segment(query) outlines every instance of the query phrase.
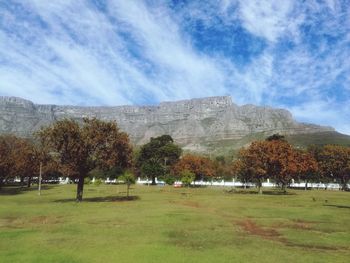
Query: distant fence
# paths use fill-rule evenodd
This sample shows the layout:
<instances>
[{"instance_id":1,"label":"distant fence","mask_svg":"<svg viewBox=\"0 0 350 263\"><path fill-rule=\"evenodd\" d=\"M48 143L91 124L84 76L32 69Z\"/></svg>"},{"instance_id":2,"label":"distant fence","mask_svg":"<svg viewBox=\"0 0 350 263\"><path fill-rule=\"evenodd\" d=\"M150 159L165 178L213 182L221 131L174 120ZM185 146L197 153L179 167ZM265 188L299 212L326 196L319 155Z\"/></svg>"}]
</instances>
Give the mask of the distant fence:
<instances>
[{"instance_id":1,"label":"distant fence","mask_svg":"<svg viewBox=\"0 0 350 263\"><path fill-rule=\"evenodd\" d=\"M192 185L199 186L210 186L233 187L248 187L246 188L256 187L255 183L249 183L245 184L239 181L227 181L221 180L223 181L196 181L192 183ZM321 183L307 183L307 188L317 189L338 190L342 188L340 184L336 183L327 183L329 184ZM289 186L290 188L303 189L305 188L305 182L292 182ZM64 184L74 183L68 178L61 177L56 180L55 179L55 183ZM277 184L273 183L268 180L268 181L262 183L262 186L267 188L272 187L277 187ZM120 183L117 179L112 179L107 178L103 183L110 184L115 184ZM146 180L138 178L136 182L138 184L150 184L153 182L150 180ZM156 178L157 185L165 185L165 182ZM181 185L181 181L176 181L175 184ZM19 182L19 179L14 180ZM93 178L92 182L96 181ZM350 183L347 187L350 188Z\"/></svg>"},{"instance_id":2,"label":"distant fence","mask_svg":"<svg viewBox=\"0 0 350 263\"><path fill-rule=\"evenodd\" d=\"M255 187L257 186L253 183L249 183L245 184L239 181L227 181L221 180L223 181L196 181L192 183L192 185L201 186L212 186L233 187ZM327 184L321 183L307 183L307 188L320 189L337 190L341 189L341 185L337 183L331 183ZM306 183L305 182L297 183L294 182L289 185L290 188L297 188L304 189L306 185ZM279 186L277 184L267 181L262 183L263 188L264 187L275 187ZM140 184L151 184L151 180L143 180L139 178L138 177L137 183ZM164 185L165 183L164 181L158 180L156 178L156 183L160 185ZM174 183L177 184L182 184L180 183L182 182L178 181ZM348 185L348 188L350 188L350 185Z\"/></svg>"}]
</instances>

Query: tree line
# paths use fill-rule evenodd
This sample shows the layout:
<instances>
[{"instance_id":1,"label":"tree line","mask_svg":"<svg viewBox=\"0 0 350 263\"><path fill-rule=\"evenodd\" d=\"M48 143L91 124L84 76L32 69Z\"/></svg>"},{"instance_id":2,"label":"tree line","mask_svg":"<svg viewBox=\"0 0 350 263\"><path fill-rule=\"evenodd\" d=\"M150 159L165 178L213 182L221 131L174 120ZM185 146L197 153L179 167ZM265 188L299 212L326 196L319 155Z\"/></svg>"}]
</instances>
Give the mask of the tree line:
<instances>
[{"instance_id":1,"label":"tree line","mask_svg":"<svg viewBox=\"0 0 350 263\"><path fill-rule=\"evenodd\" d=\"M246 184L251 183L256 185L259 193L262 193L262 183L268 179L272 180L285 191L287 186L294 180L307 182L338 182L345 191L350 178L350 147L333 145L319 146L310 146L306 149L296 149L286 141L283 136L275 135L269 137L263 141L256 141L239 151L238 155L230 158L221 156L211 159L207 157L188 153L184 154L179 146L175 144L171 136L167 135L151 138L149 142L137 149L133 149L128 135L120 130L115 122L107 122L96 119L84 119L82 123L66 119L55 122L50 127L45 127L35 134L33 141L9 135L0 136L0 186L15 177L19 177L22 183L26 180L29 187L32 177L37 177L40 171L44 177L57 176L70 177L77 185L76 201L81 201L83 197L84 182L88 177L97 176L119 177L127 183L129 189L130 184L135 181L135 177L142 177L150 179L152 184L156 184L156 178L164 180L168 184L172 184L178 180L187 186L196 181L231 180L236 179Z\"/></svg>"}]
</instances>

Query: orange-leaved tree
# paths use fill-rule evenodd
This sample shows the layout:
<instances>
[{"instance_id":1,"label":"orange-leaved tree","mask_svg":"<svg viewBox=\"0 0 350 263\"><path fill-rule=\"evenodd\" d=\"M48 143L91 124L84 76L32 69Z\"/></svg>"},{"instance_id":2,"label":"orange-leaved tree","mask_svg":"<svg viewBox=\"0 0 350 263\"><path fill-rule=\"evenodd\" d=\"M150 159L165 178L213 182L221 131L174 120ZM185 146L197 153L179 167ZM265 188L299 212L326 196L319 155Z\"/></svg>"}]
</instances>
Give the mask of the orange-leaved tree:
<instances>
[{"instance_id":1,"label":"orange-leaved tree","mask_svg":"<svg viewBox=\"0 0 350 263\"><path fill-rule=\"evenodd\" d=\"M275 138L269 140L254 142L246 149L241 149L235 164L236 173L240 176L240 178L247 182L253 182L259 187L259 193L261 193L262 182L267 178L271 178L275 180L275 182L281 186L283 191L286 191L286 186L290 183L292 179L297 179L302 176L306 176L317 171L317 164L314 158L310 154L295 149L286 141L280 138L274 139Z\"/></svg>"},{"instance_id":2,"label":"orange-leaved tree","mask_svg":"<svg viewBox=\"0 0 350 263\"><path fill-rule=\"evenodd\" d=\"M13 142L15 141L15 137L13 136L7 135L4 135L0 136L0 188L1 188L3 184L12 174L11 172L14 165L14 161L12 157L13 147Z\"/></svg>"},{"instance_id":3,"label":"orange-leaved tree","mask_svg":"<svg viewBox=\"0 0 350 263\"><path fill-rule=\"evenodd\" d=\"M335 145L325 145L319 155L319 164L321 172L325 177L330 177L338 181L341 185L343 190L346 190L348 183L350 179L350 147Z\"/></svg>"},{"instance_id":4,"label":"orange-leaved tree","mask_svg":"<svg viewBox=\"0 0 350 263\"><path fill-rule=\"evenodd\" d=\"M60 171L64 174L74 179L77 179L77 190L76 201L82 201L84 183L84 179L92 169L97 168L105 170L115 167L129 168L132 163L132 148L130 144L128 135L120 131L115 122L106 122L95 119L84 119L81 125L75 121L66 119L58 121L50 126L42 129L38 134L41 141L50 152L59 165Z\"/></svg>"},{"instance_id":5,"label":"orange-leaved tree","mask_svg":"<svg viewBox=\"0 0 350 263\"><path fill-rule=\"evenodd\" d=\"M213 178L215 170L214 169L214 165L212 161L208 158L201 156L190 154L186 154L177 162L173 168L173 173L174 171L175 175L180 176L182 172L186 170L195 174L195 181L209 178Z\"/></svg>"},{"instance_id":6,"label":"orange-leaved tree","mask_svg":"<svg viewBox=\"0 0 350 263\"><path fill-rule=\"evenodd\" d=\"M259 194L263 193L262 192L262 182L268 177L269 161L269 146L270 142L266 141L258 141L252 143L248 148L244 149L244 148L239 151L238 158L235 162L234 166L235 170L238 175L239 179L246 183L249 182L253 182L257 185Z\"/></svg>"},{"instance_id":7,"label":"orange-leaved tree","mask_svg":"<svg viewBox=\"0 0 350 263\"><path fill-rule=\"evenodd\" d=\"M11 135L0 136L0 185L9 178L20 177L22 183L26 177L28 181L28 186L30 186L32 176L37 173L39 167L38 166L36 160L36 149L34 144L28 140Z\"/></svg>"},{"instance_id":8,"label":"orange-leaved tree","mask_svg":"<svg viewBox=\"0 0 350 263\"><path fill-rule=\"evenodd\" d=\"M315 160L312 156L307 153L302 152L293 148L288 142L281 140L273 140L269 142L269 165L268 174L271 175L278 184L281 185L283 191L286 192L286 186L290 183L292 179L298 179L302 175L309 175L317 171L318 168Z\"/></svg>"}]
</instances>

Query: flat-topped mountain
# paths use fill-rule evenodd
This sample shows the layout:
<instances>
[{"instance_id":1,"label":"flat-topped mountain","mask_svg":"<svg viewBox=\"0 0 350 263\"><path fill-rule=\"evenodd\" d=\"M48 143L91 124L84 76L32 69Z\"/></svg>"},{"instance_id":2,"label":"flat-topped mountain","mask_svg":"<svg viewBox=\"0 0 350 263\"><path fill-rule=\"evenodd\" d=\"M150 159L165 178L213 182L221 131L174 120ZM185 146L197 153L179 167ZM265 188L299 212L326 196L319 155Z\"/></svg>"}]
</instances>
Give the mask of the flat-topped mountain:
<instances>
[{"instance_id":1,"label":"flat-topped mountain","mask_svg":"<svg viewBox=\"0 0 350 263\"><path fill-rule=\"evenodd\" d=\"M121 129L128 133L133 143L139 145L147 142L149 138L165 134L171 135L175 141L186 149L201 152L214 149L220 145L225 146L239 147L249 142L249 138L265 137L274 133L280 133L288 136L317 134L321 133L336 134L334 128L296 122L288 110L250 105L238 106L232 102L231 97L224 96L168 102L163 102L155 106L135 106L93 107L46 105L35 104L30 101L15 97L0 97L0 134L9 133L24 137L29 137L42 126L48 125L57 120L68 118L79 120L85 117L94 117L104 120L115 120Z\"/></svg>"}]
</instances>

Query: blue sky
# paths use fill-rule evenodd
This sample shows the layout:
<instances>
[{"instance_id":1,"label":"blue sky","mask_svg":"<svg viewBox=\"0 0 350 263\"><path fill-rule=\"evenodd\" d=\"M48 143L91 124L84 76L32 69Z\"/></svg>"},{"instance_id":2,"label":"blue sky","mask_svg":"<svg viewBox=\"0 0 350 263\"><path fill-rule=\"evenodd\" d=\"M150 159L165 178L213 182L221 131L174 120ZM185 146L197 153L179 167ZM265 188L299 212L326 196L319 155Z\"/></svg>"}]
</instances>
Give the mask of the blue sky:
<instances>
[{"instance_id":1,"label":"blue sky","mask_svg":"<svg viewBox=\"0 0 350 263\"><path fill-rule=\"evenodd\" d=\"M274 0L215 0L209 1L119 0L0 0L0 95L17 96L29 99L37 103L91 105L153 104L166 100L175 100L209 96L231 95L234 102L240 105L247 104L266 105L288 109L300 121L332 126L341 132L350 134L350 0Z\"/></svg>"}]
</instances>

